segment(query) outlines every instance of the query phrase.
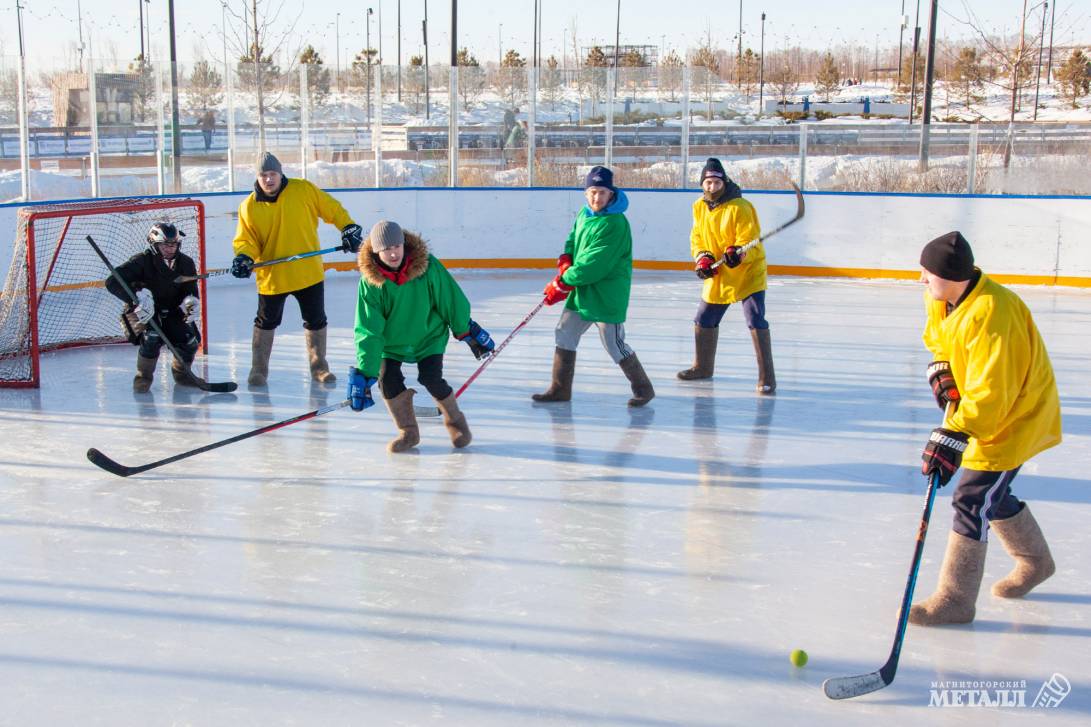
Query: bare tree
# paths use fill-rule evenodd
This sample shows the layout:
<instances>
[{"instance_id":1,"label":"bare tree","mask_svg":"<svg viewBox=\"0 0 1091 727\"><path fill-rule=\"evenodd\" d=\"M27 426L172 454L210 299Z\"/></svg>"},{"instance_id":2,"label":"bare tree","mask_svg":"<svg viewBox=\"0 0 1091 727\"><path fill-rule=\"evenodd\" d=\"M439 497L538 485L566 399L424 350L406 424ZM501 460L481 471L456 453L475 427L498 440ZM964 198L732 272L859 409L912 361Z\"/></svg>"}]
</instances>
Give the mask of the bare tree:
<instances>
[{"instance_id":1,"label":"bare tree","mask_svg":"<svg viewBox=\"0 0 1091 727\"><path fill-rule=\"evenodd\" d=\"M791 99L798 91L800 84L798 77L788 64L785 63L775 68L769 76L769 82L776 94L780 103L789 103Z\"/></svg>"},{"instance_id":2,"label":"bare tree","mask_svg":"<svg viewBox=\"0 0 1091 727\"><path fill-rule=\"evenodd\" d=\"M681 87L684 63L674 50L670 50L660 63L659 76L659 86L668 92L670 101L677 101L678 95L678 91Z\"/></svg>"},{"instance_id":3,"label":"bare tree","mask_svg":"<svg viewBox=\"0 0 1091 727\"><path fill-rule=\"evenodd\" d=\"M559 63L555 56L551 55L546 62L546 66L542 74L541 81L541 88L544 99L550 103L550 110L556 110L556 102L561 95L562 85L563 81L559 67Z\"/></svg>"},{"instance_id":4,"label":"bare tree","mask_svg":"<svg viewBox=\"0 0 1091 727\"><path fill-rule=\"evenodd\" d=\"M711 29L707 33L705 44L698 48L692 60L692 65L696 68L702 68L700 82L707 108L706 114L707 120L711 121L713 116L712 105L713 93L715 86L719 79L720 61L717 53L712 44Z\"/></svg>"},{"instance_id":5,"label":"bare tree","mask_svg":"<svg viewBox=\"0 0 1091 727\"><path fill-rule=\"evenodd\" d=\"M419 55L410 56L409 65L406 71L405 84L406 89L413 99L414 113L420 113L422 105L421 100L425 92L425 81L424 61L423 56Z\"/></svg>"},{"instance_id":6,"label":"bare tree","mask_svg":"<svg viewBox=\"0 0 1091 727\"><path fill-rule=\"evenodd\" d=\"M459 73L458 91L463 103L463 107L468 109L479 100L485 89L486 84L485 73L476 57L464 47L457 52L457 62Z\"/></svg>"},{"instance_id":7,"label":"bare tree","mask_svg":"<svg viewBox=\"0 0 1091 727\"><path fill-rule=\"evenodd\" d=\"M740 84L739 90L745 96L748 102L753 93L754 89L758 83L759 79L760 56L748 47L744 52L742 57L738 76Z\"/></svg>"},{"instance_id":8,"label":"bare tree","mask_svg":"<svg viewBox=\"0 0 1091 727\"><path fill-rule=\"evenodd\" d=\"M279 88L282 93L281 70L273 61L273 57L287 49L289 37L303 12L302 3L298 14L283 30L273 31L280 22L280 17L287 0L236 0L236 8L225 4L226 11L237 22L231 29L231 39L229 43L237 54L239 60L236 71L241 85L245 88L252 88L256 95L259 151L266 149L265 112L270 101L267 97ZM288 53L291 59L298 57L300 48ZM292 67L284 70L290 75ZM241 24L242 32L237 29Z\"/></svg>"}]
</instances>

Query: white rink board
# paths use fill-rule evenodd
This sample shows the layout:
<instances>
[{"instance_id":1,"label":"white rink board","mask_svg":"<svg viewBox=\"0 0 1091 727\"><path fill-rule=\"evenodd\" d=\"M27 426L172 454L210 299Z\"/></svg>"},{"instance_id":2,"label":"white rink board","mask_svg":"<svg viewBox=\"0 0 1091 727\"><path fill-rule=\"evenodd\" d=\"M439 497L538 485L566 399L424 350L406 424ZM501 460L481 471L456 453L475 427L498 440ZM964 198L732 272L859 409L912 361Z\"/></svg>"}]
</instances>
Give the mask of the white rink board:
<instances>
[{"instance_id":1,"label":"white rink board","mask_svg":"<svg viewBox=\"0 0 1091 727\"><path fill-rule=\"evenodd\" d=\"M960 229L972 243L980 267L992 274L1091 277L1091 246L1086 244L1091 226L1091 198L1040 198L806 193L807 217L768 243L769 263L778 266L852 268L879 271L916 270L919 250L930 239L953 229ZM334 194L365 229L382 217L424 234L440 259L555 258L584 199L579 189L438 189L336 190ZM688 261L691 210L696 191L631 191L628 215L634 234L634 258L647 261ZM193 195L206 203L208 266L223 267L229 265L238 205L246 194ZM747 192L767 231L794 215L795 196L785 192ZM0 265L8 266L18 206L0 206L0 226L8 232L0 249ZM321 224L321 242L325 248L340 242L336 229Z\"/></svg>"}]
</instances>

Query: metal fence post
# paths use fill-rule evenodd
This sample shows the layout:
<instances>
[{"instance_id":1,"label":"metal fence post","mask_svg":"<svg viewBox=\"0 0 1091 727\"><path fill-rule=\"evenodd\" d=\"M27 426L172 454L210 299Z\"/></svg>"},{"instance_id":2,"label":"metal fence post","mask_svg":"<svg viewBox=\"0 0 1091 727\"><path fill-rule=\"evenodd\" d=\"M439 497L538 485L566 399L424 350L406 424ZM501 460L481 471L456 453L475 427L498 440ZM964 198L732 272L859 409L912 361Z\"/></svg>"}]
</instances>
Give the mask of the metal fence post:
<instances>
[{"instance_id":1,"label":"metal fence post","mask_svg":"<svg viewBox=\"0 0 1091 727\"><path fill-rule=\"evenodd\" d=\"M616 78L617 68L615 67L607 70L606 128L606 132L604 156L604 165L611 168L613 164L612 156L613 144L614 99L616 88Z\"/></svg>"},{"instance_id":2,"label":"metal fence post","mask_svg":"<svg viewBox=\"0 0 1091 727\"><path fill-rule=\"evenodd\" d=\"M683 101L681 143L681 163L680 189L688 189L688 168L690 152L689 146L690 120L691 66L685 65L683 69Z\"/></svg>"},{"instance_id":3,"label":"metal fence post","mask_svg":"<svg viewBox=\"0 0 1091 727\"><path fill-rule=\"evenodd\" d=\"M300 131L301 179L307 179L308 165L309 114L309 108L310 104L307 63L300 63Z\"/></svg>"},{"instance_id":4,"label":"metal fence post","mask_svg":"<svg viewBox=\"0 0 1091 727\"><path fill-rule=\"evenodd\" d=\"M529 99L527 143L528 187L533 187L536 183L536 127L537 93L538 69L532 65L528 69L528 93Z\"/></svg>"},{"instance_id":5,"label":"metal fence post","mask_svg":"<svg viewBox=\"0 0 1091 727\"><path fill-rule=\"evenodd\" d=\"M97 103L97 88L95 76L95 63L93 54L90 50L92 46L89 37L88 42L88 62L87 66L88 72L90 140L90 157L92 197L101 197L99 169L99 143Z\"/></svg>"},{"instance_id":6,"label":"metal fence post","mask_svg":"<svg viewBox=\"0 0 1091 727\"><path fill-rule=\"evenodd\" d=\"M164 159L165 146L163 142L165 134L163 102L163 77L161 65L157 64L155 69L156 75L156 122L157 126L155 150L156 154L157 183L158 195L165 195L165 182Z\"/></svg>"},{"instance_id":7,"label":"metal fence post","mask_svg":"<svg viewBox=\"0 0 1091 727\"><path fill-rule=\"evenodd\" d=\"M382 113L383 107L382 98L382 68L380 64L376 76L376 93L375 122L372 133L373 137L373 154L375 170L374 188L382 188L382 163L383 119ZM457 135L457 124L456 126L456 137ZM457 167L455 173L457 178Z\"/></svg>"},{"instance_id":8,"label":"metal fence post","mask_svg":"<svg viewBox=\"0 0 1091 727\"><path fill-rule=\"evenodd\" d=\"M976 186L976 173L978 149L978 125L971 125L970 131L968 157L968 169L967 194L975 194Z\"/></svg>"},{"instance_id":9,"label":"metal fence post","mask_svg":"<svg viewBox=\"0 0 1091 727\"><path fill-rule=\"evenodd\" d=\"M458 100L457 96L458 90L458 65L451 65L449 72L449 168L449 187L458 187L458 159L459 151L458 128Z\"/></svg>"},{"instance_id":10,"label":"metal fence post","mask_svg":"<svg viewBox=\"0 0 1091 727\"><path fill-rule=\"evenodd\" d=\"M799 126L799 178L798 183L801 191L806 188L806 167L807 147L809 123L801 123Z\"/></svg>"},{"instance_id":11,"label":"metal fence post","mask_svg":"<svg viewBox=\"0 0 1091 727\"><path fill-rule=\"evenodd\" d=\"M25 57L20 54L18 71L19 93L18 101L19 111L20 165L21 173L21 201L30 201L29 128Z\"/></svg>"}]
</instances>

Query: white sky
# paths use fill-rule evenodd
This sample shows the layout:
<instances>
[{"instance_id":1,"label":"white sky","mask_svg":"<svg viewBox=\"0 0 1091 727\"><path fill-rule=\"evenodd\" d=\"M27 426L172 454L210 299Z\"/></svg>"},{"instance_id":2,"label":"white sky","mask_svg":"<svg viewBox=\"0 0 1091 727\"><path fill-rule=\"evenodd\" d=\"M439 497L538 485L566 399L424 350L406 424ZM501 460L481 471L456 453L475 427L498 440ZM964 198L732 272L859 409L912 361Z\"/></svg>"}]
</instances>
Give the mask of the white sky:
<instances>
[{"instance_id":1,"label":"white sky","mask_svg":"<svg viewBox=\"0 0 1091 727\"><path fill-rule=\"evenodd\" d=\"M868 48L894 47L899 41L899 19L903 5L910 21L905 43L911 43L917 0L847 1L834 4L802 0L743 0L743 42L758 49L761 13L766 11L765 40L767 51L797 45L813 48L833 48L852 43ZM280 36L294 24L289 45L314 44L328 64L334 67L338 46L343 65L366 44L366 8L374 8L371 24L372 46L378 46L380 9L384 61L396 63L397 7L401 4L403 59L420 51L424 0L272 0L258 0L264 8L282 8L275 28ZM96 56L130 59L140 52L138 0L22 0L27 59L36 64L59 63L74 56L81 17L84 38L92 37ZM716 46L735 47L739 24L739 6L732 2L663 2L659 0L621 0L621 43L649 44L680 50L697 45L710 29ZM526 56L530 54L534 0L463 0L459 5L459 46L465 45L482 61L496 59L500 39L505 49L514 47ZM561 55L562 43L571 57L573 27L581 46L613 43L617 3L607 0L542 0L542 56ZM186 63L199 54L219 59L223 53L221 0L179 0L175 4L179 59ZM959 21L971 10L986 28L1009 33L1018 33L1022 0L945 0L940 9L939 36L954 39L968 35L968 27ZM1055 43L1091 43L1091 23L1087 4L1070 0L1059 0L1056 10ZM449 56L450 0L432 0L428 5L431 58L440 62ZM168 55L167 0L152 0L149 5L153 40L152 58ZM0 10L0 40L5 56L19 53L14 0L6 0ZM1041 26L1041 7L1032 0L1027 29ZM927 33L928 0L919 3L922 35ZM250 0L228 0L227 5L239 12Z\"/></svg>"}]
</instances>

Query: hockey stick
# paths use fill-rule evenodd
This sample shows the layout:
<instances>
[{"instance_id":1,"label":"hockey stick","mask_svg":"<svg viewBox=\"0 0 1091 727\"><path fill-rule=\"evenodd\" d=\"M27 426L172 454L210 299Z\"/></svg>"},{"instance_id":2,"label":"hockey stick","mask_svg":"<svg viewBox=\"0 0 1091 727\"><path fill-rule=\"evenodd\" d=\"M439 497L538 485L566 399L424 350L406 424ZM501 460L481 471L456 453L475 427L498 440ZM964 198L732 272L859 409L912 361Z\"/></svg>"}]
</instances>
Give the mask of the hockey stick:
<instances>
[{"instance_id":1,"label":"hockey stick","mask_svg":"<svg viewBox=\"0 0 1091 727\"><path fill-rule=\"evenodd\" d=\"M900 609L894 642L889 656L886 662L879 670L862 675L829 678L823 682L824 694L831 699L847 699L874 692L891 684L894 679L908 622L908 618L936 492L939 486L939 472L933 472L929 478L929 482L925 505L918 531L916 544L907 582ZM944 419L950 414L951 407L949 403Z\"/></svg>"},{"instance_id":2,"label":"hockey stick","mask_svg":"<svg viewBox=\"0 0 1091 727\"><path fill-rule=\"evenodd\" d=\"M344 250L341 246L337 246L319 250L307 252L266 261L259 262L253 265L252 269L257 269L283 263L326 254L332 252ZM193 276L177 276L173 282L177 284L205 279L212 277L229 273L232 268L220 268L207 271L204 273Z\"/></svg>"},{"instance_id":3,"label":"hockey stick","mask_svg":"<svg viewBox=\"0 0 1091 727\"><path fill-rule=\"evenodd\" d=\"M545 299L539 302L509 334L491 353L479 367L470 376L455 393L456 400L484 370L494 361L496 357L508 344L520 330L526 326L529 322L545 305ZM435 407L420 407L415 409L416 416L440 416L440 410Z\"/></svg>"},{"instance_id":4,"label":"hockey stick","mask_svg":"<svg viewBox=\"0 0 1091 727\"><path fill-rule=\"evenodd\" d=\"M155 319L154 314L148 321L152 328L156 331L176 360L186 366L186 373L193 385L205 391L216 392L231 392L237 390L237 383L232 381L216 383L210 383L194 374L183 357L166 335ZM135 306L139 304L138 299L128 284L120 275L90 235L85 237L93 249L110 271L110 275L117 281L130 300L131 305Z\"/></svg>"},{"instance_id":5,"label":"hockey stick","mask_svg":"<svg viewBox=\"0 0 1091 727\"><path fill-rule=\"evenodd\" d=\"M117 476L126 477L137 474L202 453L239 441L329 413L350 405L350 400L346 399L339 402L232 437L147 464L136 466L122 465L94 448L88 450L86 456L95 465Z\"/></svg>"},{"instance_id":6,"label":"hockey stick","mask_svg":"<svg viewBox=\"0 0 1091 727\"><path fill-rule=\"evenodd\" d=\"M747 243L739 248L738 253L743 254L759 244L770 238L802 219L805 213L805 206L803 194L800 189L794 182L790 182L796 196L797 204L797 210L795 216L774 229L758 238ZM710 268L714 269L726 263L725 260L722 256L721 259L714 263Z\"/></svg>"}]
</instances>

